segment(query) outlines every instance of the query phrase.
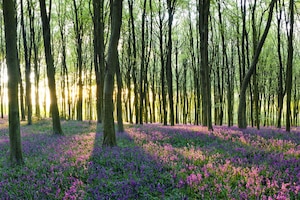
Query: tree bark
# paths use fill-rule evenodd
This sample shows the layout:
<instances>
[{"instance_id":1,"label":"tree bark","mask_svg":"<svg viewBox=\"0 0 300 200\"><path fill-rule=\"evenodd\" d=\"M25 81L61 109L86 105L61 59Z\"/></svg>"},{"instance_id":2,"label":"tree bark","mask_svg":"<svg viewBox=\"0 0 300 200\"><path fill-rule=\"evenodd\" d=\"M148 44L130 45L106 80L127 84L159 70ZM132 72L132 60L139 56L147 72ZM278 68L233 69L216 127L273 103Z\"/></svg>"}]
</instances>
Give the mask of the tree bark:
<instances>
[{"instance_id":1,"label":"tree bark","mask_svg":"<svg viewBox=\"0 0 300 200\"><path fill-rule=\"evenodd\" d=\"M174 109L173 90L173 86L172 67L172 26L174 13L176 0L167 0L168 16L169 16L168 21L168 46L167 53L166 68L166 72L168 88L169 107L170 109L170 122L171 126L174 126Z\"/></svg>"},{"instance_id":2,"label":"tree bark","mask_svg":"<svg viewBox=\"0 0 300 200\"><path fill-rule=\"evenodd\" d=\"M94 18L93 16L94 28L94 33L93 31L94 37L94 65L96 77L96 101L97 117L97 121L98 123L102 123L103 113L103 98L104 76L105 62L104 55L104 51L105 47L104 42L104 19L103 15L104 7L104 0L93 0Z\"/></svg>"},{"instance_id":3,"label":"tree bark","mask_svg":"<svg viewBox=\"0 0 300 200\"><path fill-rule=\"evenodd\" d=\"M9 128L10 150L10 163L13 165L21 165L24 163L23 159L21 143L20 126L19 112L18 95L18 82L19 78L18 68L17 45L17 25L16 16L15 1L9 0L3 0L3 4L4 22L5 30L6 52L6 59L8 74L8 86L9 108Z\"/></svg>"},{"instance_id":4,"label":"tree bark","mask_svg":"<svg viewBox=\"0 0 300 200\"><path fill-rule=\"evenodd\" d=\"M288 40L288 54L286 72L286 81L287 103L286 108L287 112L286 117L286 131L290 132L291 120L291 99L292 93L291 95L292 87L293 65L293 44L294 24L294 0L290 0L289 5L289 21Z\"/></svg>"},{"instance_id":5,"label":"tree bark","mask_svg":"<svg viewBox=\"0 0 300 200\"><path fill-rule=\"evenodd\" d=\"M112 147L117 145L114 124L114 120L113 113L114 107L113 102L114 76L117 68L118 62L118 51L117 49L120 36L120 32L122 21L122 0L111 0L111 15L112 19L111 24L111 33L109 47L108 51L107 66L104 83L104 107L103 130L104 135L103 138L103 146L108 146Z\"/></svg>"},{"instance_id":6,"label":"tree bark","mask_svg":"<svg viewBox=\"0 0 300 200\"><path fill-rule=\"evenodd\" d=\"M205 116L203 116L204 121L204 125L208 126L208 130L212 130L213 129L212 125L211 106L211 88L210 67L208 61L208 31L209 24L208 24L210 4L210 0L200 0L199 9L199 14L200 18L199 22L200 42L201 67L201 72L202 82L202 108L205 109Z\"/></svg>"},{"instance_id":7,"label":"tree bark","mask_svg":"<svg viewBox=\"0 0 300 200\"><path fill-rule=\"evenodd\" d=\"M257 68L255 65L254 69L253 76L254 96L253 94L255 109L255 124L258 130L260 129L260 113L259 100L259 96L257 78ZM256 22L255 24L256 18L256 12L255 14L256 6L256 0L252 8L252 22L253 48L253 52L254 54L257 47L257 37Z\"/></svg>"},{"instance_id":8,"label":"tree bark","mask_svg":"<svg viewBox=\"0 0 300 200\"><path fill-rule=\"evenodd\" d=\"M159 37L160 53L161 71L161 91L162 105L162 109L163 123L165 125L167 125L167 109L166 100L165 81L165 69L164 52L163 33L163 22L164 18L162 12L162 5L161 0L159 0Z\"/></svg>"},{"instance_id":9,"label":"tree bark","mask_svg":"<svg viewBox=\"0 0 300 200\"><path fill-rule=\"evenodd\" d=\"M26 92L26 98L27 116L27 124L30 125L32 124L32 107L31 88L31 84L30 80L31 68L30 64L31 58L31 44L29 48L27 42L27 36L25 28L24 15L24 11L23 0L21 0L20 4L21 10L21 25L23 41L24 54L25 66L25 74Z\"/></svg>"},{"instance_id":10,"label":"tree bark","mask_svg":"<svg viewBox=\"0 0 300 200\"><path fill-rule=\"evenodd\" d=\"M137 47L136 43L135 26L133 12L133 0L128 0L129 9L131 26L132 42L133 52L132 71L132 76L134 87L134 99L135 117L135 123L138 123L139 119L139 115L138 96L138 92L137 73L137 69L136 65L137 61Z\"/></svg>"},{"instance_id":11,"label":"tree bark","mask_svg":"<svg viewBox=\"0 0 300 200\"><path fill-rule=\"evenodd\" d=\"M116 70L117 82L117 116L118 128L118 132L124 132L123 118L122 105L122 77L120 69L120 63L118 62Z\"/></svg>"},{"instance_id":12,"label":"tree bark","mask_svg":"<svg viewBox=\"0 0 300 200\"><path fill-rule=\"evenodd\" d=\"M277 128L281 128L281 123L283 106L283 102L285 93L283 85L283 65L281 47L281 36L280 32L281 28L282 12L282 9L280 1L279 0L276 4L277 12L277 49L279 66L278 81L278 95L277 100L278 104L277 117Z\"/></svg>"},{"instance_id":13,"label":"tree bark","mask_svg":"<svg viewBox=\"0 0 300 200\"><path fill-rule=\"evenodd\" d=\"M44 48L45 52L46 62L47 66L47 70L48 84L50 92L50 96L51 102L50 109L52 117L53 133L62 135L63 133L60 122L59 112L58 108L56 92L55 75L55 70L53 57L51 47L50 20L50 16L47 16L45 0L39 0L40 4L41 15L43 27Z\"/></svg>"},{"instance_id":14,"label":"tree bark","mask_svg":"<svg viewBox=\"0 0 300 200\"><path fill-rule=\"evenodd\" d=\"M81 21L79 20L83 17L78 15L81 14L79 9L80 9L76 3L76 0L73 0L73 2L75 18L74 26L76 38L76 46L77 58L78 78L78 99L76 107L76 113L77 113L76 117L78 121L82 121L83 117L83 92L82 69L83 65L82 52L82 35L83 25Z\"/></svg>"},{"instance_id":15,"label":"tree bark","mask_svg":"<svg viewBox=\"0 0 300 200\"><path fill-rule=\"evenodd\" d=\"M140 78L140 82L139 86L140 92L140 96L139 119L139 123L142 124L143 124L144 108L147 105L144 103L145 97L145 90L144 83L146 74L145 73L145 59L146 61L145 52L145 28L146 12L146 8L147 0L144 0L143 6L142 21L142 28L141 26L142 31L141 36L142 34L141 45L141 61Z\"/></svg>"},{"instance_id":16,"label":"tree bark","mask_svg":"<svg viewBox=\"0 0 300 200\"><path fill-rule=\"evenodd\" d=\"M40 71L39 60L38 55L39 51L37 43L39 43L40 35L41 34L36 35L35 26L34 27L35 14L35 10L33 9L33 5L31 0L27 0L28 9L30 21L30 34L33 51L34 73L35 77L34 81L35 91L35 114L37 118L40 118L40 106L39 102L40 98L39 93L39 85Z\"/></svg>"}]
</instances>

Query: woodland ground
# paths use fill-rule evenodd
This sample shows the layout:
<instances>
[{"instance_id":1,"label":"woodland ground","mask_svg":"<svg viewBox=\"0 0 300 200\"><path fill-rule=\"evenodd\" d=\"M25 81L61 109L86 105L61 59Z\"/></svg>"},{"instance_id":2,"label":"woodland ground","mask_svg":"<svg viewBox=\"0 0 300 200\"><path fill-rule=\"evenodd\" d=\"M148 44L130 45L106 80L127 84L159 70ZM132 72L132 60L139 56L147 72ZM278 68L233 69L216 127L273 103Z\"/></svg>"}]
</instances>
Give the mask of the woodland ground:
<instances>
[{"instance_id":1,"label":"woodland ground","mask_svg":"<svg viewBox=\"0 0 300 200\"><path fill-rule=\"evenodd\" d=\"M231 128L216 126L212 132L203 127L190 125L163 126L159 124L133 125L126 125L126 133L117 133L118 147L102 149L101 145L102 141L102 134L95 122L61 121L66 136L51 135L51 120L40 121L31 126L21 125L23 154L25 159L25 166L12 168L7 164L9 144L7 120L1 120L0 125L0 199L300 199L300 128L294 129L291 133L287 133L280 129L272 128L263 128L259 131L252 128L243 131L235 127Z\"/></svg>"}]
</instances>

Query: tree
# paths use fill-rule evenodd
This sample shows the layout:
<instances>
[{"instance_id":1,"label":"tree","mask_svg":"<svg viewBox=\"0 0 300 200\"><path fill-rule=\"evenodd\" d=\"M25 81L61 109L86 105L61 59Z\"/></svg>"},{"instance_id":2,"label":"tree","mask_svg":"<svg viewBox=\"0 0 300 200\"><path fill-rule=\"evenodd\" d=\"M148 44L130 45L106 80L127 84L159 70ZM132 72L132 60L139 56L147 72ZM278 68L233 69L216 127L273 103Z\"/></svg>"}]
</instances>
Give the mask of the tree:
<instances>
[{"instance_id":1,"label":"tree","mask_svg":"<svg viewBox=\"0 0 300 200\"><path fill-rule=\"evenodd\" d=\"M172 62L171 64L172 58L172 30L173 16L174 16L176 0L167 0L167 6L169 19L168 17L168 47L167 51L166 70L167 79L168 89L169 104L170 110L170 121L172 127L174 124L174 111L173 92L173 88L172 69Z\"/></svg>"},{"instance_id":2,"label":"tree","mask_svg":"<svg viewBox=\"0 0 300 200\"><path fill-rule=\"evenodd\" d=\"M270 8L267 23L263 34L258 44L253 58L249 69L246 74L242 82L240 94L238 112L238 127L241 128L245 128L247 127L246 114L246 91L250 81L250 79L254 72L264 43L269 31L271 24L273 11L275 4L276 0L272 0L270 4Z\"/></svg>"},{"instance_id":3,"label":"tree","mask_svg":"<svg viewBox=\"0 0 300 200\"><path fill-rule=\"evenodd\" d=\"M289 21L288 40L288 55L286 71L286 82L287 102L287 106L286 108L287 112L286 117L286 131L290 132L291 118L291 96L292 84L293 64L293 44L294 24L294 0L290 0L289 5Z\"/></svg>"},{"instance_id":4,"label":"tree","mask_svg":"<svg viewBox=\"0 0 300 200\"><path fill-rule=\"evenodd\" d=\"M76 107L77 114L76 117L78 121L82 121L83 115L82 106L83 108L83 90L82 71L83 64L82 51L83 24L81 18L82 20L82 14L80 6L83 6L81 5L78 6L76 3L76 0L73 0L74 11L75 17L74 25L74 29L76 37L76 47L77 57L78 77L78 99Z\"/></svg>"},{"instance_id":5,"label":"tree","mask_svg":"<svg viewBox=\"0 0 300 200\"><path fill-rule=\"evenodd\" d=\"M97 117L97 121L98 123L102 123L103 111L103 98L104 76L104 70L105 66L104 51L105 47L104 42L104 19L103 14L104 4L104 0L93 0L93 4L94 14L93 19L94 29L93 33L94 41L94 64L96 79L96 101Z\"/></svg>"},{"instance_id":6,"label":"tree","mask_svg":"<svg viewBox=\"0 0 300 200\"><path fill-rule=\"evenodd\" d=\"M19 109L18 98L18 81L19 77L18 68L17 45L17 26L15 5L15 1L9 0L3 0L3 4L4 22L5 30L6 52L6 59L8 74L8 86L9 108L9 128L10 150L10 161L12 165L21 165L24 163L22 153L21 141L20 128Z\"/></svg>"},{"instance_id":7,"label":"tree","mask_svg":"<svg viewBox=\"0 0 300 200\"><path fill-rule=\"evenodd\" d=\"M280 0L277 3L276 1L277 15L277 49L279 66L278 81L278 95L277 100L278 104L277 117L277 127L280 128L281 128L282 111L283 107L283 102L285 94L285 91L283 87L283 63L281 47L281 27L280 27L282 19L282 15L283 11L282 10L282 6L280 2Z\"/></svg>"},{"instance_id":8,"label":"tree","mask_svg":"<svg viewBox=\"0 0 300 200\"><path fill-rule=\"evenodd\" d=\"M26 91L26 97L27 115L27 121L28 125L31 125L32 123L32 107L31 88L30 76L31 72L31 43L29 47L28 48L27 40L27 36L25 24L24 19L24 11L23 0L21 0L20 4L21 8L21 23L23 42L24 53L25 65L25 73ZM30 6L28 9L29 9L30 12Z\"/></svg>"},{"instance_id":9,"label":"tree","mask_svg":"<svg viewBox=\"0 0 300 200\"><path fill-rule=\"evenodd\" d=\"M144 104L145 96L145 92L146 88L144 88L145 76L147 76L145 72L145 59L146 61L145 52L146 49L145 44L145 28L146 12L146 8L147 0L144 0L143 6L142 23L142 31L141 48L141 60L140 79L140 105L139 112L140 110L139 117L140 117L139 122L141 124L143 124L143 117L144 107L146 107L145 102Z\"/></svg>"},{"instance_id":10,"label":"tree","mask_svg":"<svg viewBox=\"0 0 300 200\"><path fill-rule=\"evenodd\" d=\"M199 5L199 21L200 43L201 66L200 72L201 74L202 100L202 108L205 112L204 111L205 116L203 116L204 122L203 120L203 124L207 126L209 130L213 129L212 125L211 106L211 89L210 68L208 58L208 30L209 26L208 21L210 13L209 11L210 7L210 0L200 0Z\"/></svg>"},{"instance_id":11,"label":"tree","mask_svg":"<svg viewBox=\"0 0 300 200\"><path fill-rule=\"evenodd\" d=\"M61 127L59 113L57 101L56 91L55 76L55 70L53 57L51 47L50 20L50 16L47 15L45 0L39 0L40 4L40 9L42 21L44 44L45 55L47 68L48 86L50 91L51 107L50 109L52 117L53 133L56 134L63 134Z\"/></svg>"},{"instance_id":12,"label":"tree","mask_svg":"<svg viewBox=\"0 0 300 200\"><path fill-rule=\"evenodd\" d=\"M164 36L163 31L164 25L163 27L164 16L162 10L162 4L161 0L159 0L159 39L160 56L161 72L161 94L163 109L162 107L163 113L160 114L163 116L163 124L166 125L167 125L167 111L166 100L165 81L165 69L164 50L164 45L163 38Z\"/></svg>"},{"instance_id":13,"label":"tree","mask_svg":"<svg viewBox=\"0 0 300 200\"><path fill-rule=\"evenodd\" d=\"M33 51L34 73L35 81L34 79L35 93L35 109L36 115L39 119L40 118L40 114L39 95L39 90L40 70L39 60L38 56L39 52L39 48L37 44L38 43L40 42L40 34L37 35L39 36L36 36L36 30L34 25L35 19L35 11L33 8L34 5L33 4L32 0L27 0L28 12L30 20L30 35Z\"/></svg>"},{"instance_id":14,"label":"tree","mask_svg":"<svg viewBox=\"0 0 300 200\"><path fill-rule=\"evenodd\" d=\"M134 98L135 116L135 122L138 123L139 119L139 115L138 96L138 92L137 73L137 69L136 65L137 61L137 50L136 39L135 28L135 24L133 12L133 0L128 0L129 9L130 19L130 28L131 32L130 32L132 43L133 52L132 63L132 76L134 87ZM130 48L129 54L131 55L131 50ZM129 44L130 46L130 43Z\"/></svg>"},{"instance_id":15,"label":"tree","mask_svg":"<svg viewBox=\"0 0 300 200\"><path fill-rule=\"evenodd\" d=\"M115 75L118 63L118 49L117 49L120 36L120 32L122 21L122 0L111 0L111 32L109 45L108 52L107 64L104 82L104 107L103 130L104 135L103 138L103 146L108 146L112 147L117 145L116 141L113 112L114 108L113 100L114 80L114 75Z\"/></svg>"},{"instance_id":16,"label":"tree","mask_svg":"<svg viewBox=\"0 0 300 200\"><path fill-rule=\"evenodd\" d=\"M123 116L122 107L122 78L120 70L120 63L118 62L116 70L117 84L117 114L118 128L118 132L124 132L123 119L122 114Z\"/></svg>"}]
</instances>

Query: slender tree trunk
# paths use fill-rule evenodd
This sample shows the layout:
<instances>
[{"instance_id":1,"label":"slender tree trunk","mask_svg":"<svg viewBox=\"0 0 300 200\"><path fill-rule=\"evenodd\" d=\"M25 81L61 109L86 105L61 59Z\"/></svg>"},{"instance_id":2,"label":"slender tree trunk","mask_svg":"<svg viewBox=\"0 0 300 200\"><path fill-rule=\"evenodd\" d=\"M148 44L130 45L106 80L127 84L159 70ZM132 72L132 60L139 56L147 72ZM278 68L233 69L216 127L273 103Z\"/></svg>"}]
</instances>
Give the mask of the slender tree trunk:
<instances>
[{"instance_id":1,"label":"slender tree trunk","mask_svg":"<svg viewBox=\"0 0 300 200\"><path fill-rule=\"evenodd\" d=\"M54 134L63 134L61 127L59 113L57 101L56 91L55 76L55 69L54 64L51 47L51 40L50 35L51 37L50 30L50 16L47 16L47 14L45 0L39 0L40 4L41 15L43 26L44 47L45 51L46 62L47 66L47 70L48 84L50 92L51 105L50 110L52 115L53 131Z\"/></svg>"},{"instance_id":2,"label":"slender tree trunk","mask_svg":"<svg viewBox=\"0 0 300 200\"><path fill-rule=\"evenodd\" d=\"M176 85L176 102L175 119L175 123L178 124L179 122L179 113L180 101L179 97L180 93L179 91L180 91L179 85L180 79L179 81L180 77L178 62L178 58L179 54L178 42L176 43L175 54L175 69Z\"/></svg>"},{"instance_id":3,"label":"slender tree trunk","mask_svg":"<svg viewBox=\"0 0 300 200\"><path fill-rule=\"evenodd\" d=\"M21 23L23 42L24 53L25 67L25 74L26 92L26 98L27 116L27 124L30 125L32 124L32 107L31 88L31 84L30 80L31 68L30 63L31 59L31 44L29 48L28 47L27 40L27 36L25 28L24 15L24 9L23 0L21 0L20 4L21 10Z\"/></svg>"},{"instance_id":4,"label":"slender tree trunk","mask_svg":"<svg viewBox=\"0 0 300 200\"><path fill-rule=\"evenodd\" d=\"M183 115L183 123L186 124L187 124L188 106L187 100L188 102L187 93L187 62L185 59L183 62L183 81L182 85L183 89L183 113L182 111Z\"/></svg>"},{"instance_id":5,"label":"slender tree trunk","mask_svg":"<svg viewBox=\"0 0 300 200\"><path fill-rule=\"evenodd\" d=\"M128 0L129 9L131 25L132 42L133 48L133 52L132 71L132 75L134 87L134 98L135 116L135 122L138 123L139 119L139 114L138 97L138 93L137 74L137 69L136 65L137 61L137 49L135 31L135 26L133 12L133 0Z\"/></svg>"},{"instance_id":6,"label":"slender tree trunk","mask_svg":"<svg viewBox=\"0 0 300 200\"><path fill-rule=\"evenodd\" d=\"M104 42L104 19L103 15L104 9L104 0L93 0L94 18L93 16L94 28L94 32L93 30L94 38L94 63L96 78L96 101L97 117L97 121L98 123L102 123L103 111L103 98L104 76L104 70L105 66L104 51L105 47Z\"/></svg>"},{"instance_id":7,"label":"slender tree trunk","mask_svg":"<svg viewBox=\"0 0 300 200\"><path fill-rule=\"evenodd\" d=\"M3 0L3 6L4 22L5 30L6 52L6 58L8 74L8 86L9 108L9 128L10 150L10 163L13 165L21 165L24 163L23 159L21 143L20 126L19 112L18 97L18 83L19 77L18 68L17 45L17 29L16 12L15 5L14 1L10 0Z\"/></svg>"},{"instance_id":8,"label":"slender tree trunk","mask_svg":"<svg viewBox=\"0 0 300 200\"><path fill-rule=\"evenodd\" d=\"M156 100L156 76L157 78L156 74L157 72L156 67L156 63L157 59L156 54L152 55L154 56L153 60L153 64L152 81L152 93L153 97L152 102L152 121L155 122L156 122L156 108L155 104Z\"/></svg>"},{"instance_id":9,"label":"slender tree trunk","mask_svg":"<svg viewBox=\"0 0 300 200\"><path fill-rule=\"evenodd\" d=\"M36 117L40 118L41 117L40 110L40 103L39 86L40 70L38 54L39 51L38 46L37 44L39 40L40 38L40 34L36 34L34 23L35 17L35 11L33 8L32 2L29 0L27 0L28 7L30 20L30 32L33 51L34 73L35 77L34 81L35 91L35 113ZM37 36L38 41L36 39Z\"/></svg>"},{"instance_id":10,"label":"slender tree trunk","mask_svg":"<svg viewBox=\"0 0 300 200\"><path fill-rule=\"evenodd\" d=\"M120 36L120 32L122 21L122 0L111 0L111 15L112 19L111 24L111 33L109 46L108 53L107 66L104 83L104 107L103 130L103 146L108 146L112 147L117 145L114 124L114 120L113 113L114 107L113 102L114 76L117 68L118 62L118 51L117 49Z\"/></svg>"},{"instance_id":11,"label":"slender tree trunk","mask_svg":"<svg viewBox=\"0 0 300 200\"><path fill-rule=\"evenodd\" d=\"M279 65L278 82L278 95L277 99L278 99L277 122L277 127L280 128L281 128L282 111L283 107L283 101L285 93L284 89L283 88L283 65L281 49L281 36L280 32L281 28L280 26L281 22L282 9L280 8L280 11L278 15L277 16L277 49ZM275 3L278 7L278 4L280 5L280 0L279 3ZM279 8L277 7L277 13Z\"/></svg>"},{"instance_id":12,"label":"slender tree trunk","mask_svg":"<svg viewBox=\"0 0 300 200\"><path fill-rule=\"evenodd\" d=\"M238 112L238 127L241 128L245 128L247 127L246 116L246 91L251 77L255 70L259 57L261 51L266 38L269 31L272 19L273 10L276 0L272 0L270 4L270 9L266 27L262 36L255 51L254 57L253 57L250 68L244 78L241 87L239 103Z\"/></svg>"},{"instance_id":13,"label":"slender tree trunk","mask_svg":"<svg viewBox=\"0 0 300 200\"><path fill-rule=\"evenodd\" d=\"M173 90L173 86L172 67L172 28L173 18L175 10L175 6L176 0L167 0L168 16L169 16L168 23L168 47L167 51L166 70L167 79L168 89L168 93L170 112L170 122L171 126L174 126L174 109Z\"/></svg>"},{"instance_id":14,"label":"slender tree trunk","mask_svg":"<svg viewBox=\"0 0 300 200\"><path fill-rule=\"evenodd\" d=\"M116 70L117 82L117 90L118 88L117 95L117 116L118 128L118 132L124 132L123 120L122 103L122 78L120 70L120 63L118 62Z\"/></svg>"},{"instance_id":15,"label":"slender tree trunk","mask_svg":"<svg viewBox=\"0 0 300 200\"><path fill-rule=\"evenodd\" d=\"M219 99L220 107L220 116L219 114L220 121L220 125L224 124L223 123L223 117L224 113L223 111L223 107L224 85L224 74L226 73L225 70L227 70L227 76L231 76L230 75L228 72L229 67L227 66L229 65L228 62L227 50L225 40L225 27L224 27L220 2L218 5L218 10L219 20L221 28L221 32L222 48L222 69L221 73L222 81L222 87L220 91L220 101ZM229 82L228 84L230 84ZM230 87L229 85L228 87Z\"/></svg>"},{"instance_id":16,"label":"slender tree trunk","mask_svg":"<svg viewBox=\"0 0 300 200\"><path fill-rule=\"evenodd\" d=\"M141 60L140 79L139 87L140 91L140 96L139 119L139 123L142 124L143 124L143 119L144 107L146 107L146 105L144 105L145 95L144 97L145 90L144 86L145 72L145 59L146 61L145 54L145 28L146 12L146 8L147 0L144 0L143 6L142 21L142 28L141 26L142 31L141 36L142 34L141 45Z\"/></svg>"},{"instance_id":17,"label":"slender tree trunk","mask_svg":"<svg viewBox=\"0 0 300 200\"><path fill-rule=\"evenodd\" d=\"M67 112L66 103L68 104L68 111L70 111L69 100L70 102L69 95L70 91L69 90L69 86L68 69L66 59L67 59L67 55L66 51L67 51L66 45L65 28L65 6L63 10L59 5L59 13L58 11L59 18L58 25L60 29L61 52L62 56L61 61L62 66L61 73L61 85L62 105L62 117L64 117L70 119L70 112ZM66 90L68 94L66 96ZM69 115L68 116L68 117L65 116Z\"/></svg>"},{"instance_id":18,"label":"slender tree trunk","mask_svg":"<svg viewBox=\"0 0 300 200\"><path fill-rule=\"evenodd\" d=\"M74 11L75 15L75 19L74 26L76 38L76 46L77 58L78 78L78 99L76 107L76 111L77 115L76 117L78 121L82 121L83 117L83 93L82 68L83 64L82 53L82 32L83 26L82 22L80 22L79 14L81 14L79 8L76 3L76 0L73 0ZM80 16L81 18L83 17L81 16Z\"/></svg>"},{"instance_id":19,"label":"slender tree trunk","mask_svg":"<svg viewBox=\"0 0 300 200\"><path fill-rule=\"evenodd\" d=\"M253 73L253 77L254 95L253 94L255 109L255 124L258 130L259 128L260 130L260 117L259 100L258 86L257 79L257 68L256 66ZM257 47L257 38L256 21L256 12L255 14L256 6L256 1L255 1L253 6L252 7L252 33L253 43L253 54L254 54Z\"/></svg>"},{"instance_id":20,"label":"slender tree trunk","mask_svg":"<svg viewBox=\"0 0 300 200\"><path fill-rule=\"evenodd\" d=\"M287 61L286 78L286 82L287 100L287 104L286 111L287 109L286 122L286 131L290 132L291 120L291 96L292 86L293 66L293 44L294 24L294 0L290 0L289 5L289 21L288 40L288 56Z\"/></svg>"},{"instance_id":21,"label":"slender tree trunk","mask_svg":"<svg viewBox=\"0 0 300 200\"><path fill-rule=\"evenodd\" d=\"M164 125L167 125L167 107L165 85L165 67L164 54L164 50L163 45L164 47L163 38L163 22L164 18L162 12L162 5L161 0L159 0L159 35L160 53L161 71L161 88L162 108L163 122Z\"/></svg>"},{"instance_id":22,"label":"slender tree trunk","mask_svg":"<svg viewBox=\"0 0 300 200\"><path fill-rule=\"evenodd\" d=\"M26 116L25 113L24 97L24 90L22 76L20 66L20 64L18 60L19 75L19 79L20 91L19 90L20 96L20 100L19 98L20 103L21 117L21 121L25 121ZM18 54L17 55L17 59L19 60Z\"/></svg>"},{"instance_id":23,"label":"slender tree trunk","mask_svg":"<svg viewBox=\"0 0 300 200\"><path fill-rule=\"evenodd\" d=\"M234 100L233 102L234 96L234 78L233 78L235 73L234 72L234 45L231 45L231 62L230 67L228 64L227 75L227 81L228 89L227 93L228 109L227 111L228 115L228 125L230 128L233 124L233 116Z\"/></svg>"}]
</instances>

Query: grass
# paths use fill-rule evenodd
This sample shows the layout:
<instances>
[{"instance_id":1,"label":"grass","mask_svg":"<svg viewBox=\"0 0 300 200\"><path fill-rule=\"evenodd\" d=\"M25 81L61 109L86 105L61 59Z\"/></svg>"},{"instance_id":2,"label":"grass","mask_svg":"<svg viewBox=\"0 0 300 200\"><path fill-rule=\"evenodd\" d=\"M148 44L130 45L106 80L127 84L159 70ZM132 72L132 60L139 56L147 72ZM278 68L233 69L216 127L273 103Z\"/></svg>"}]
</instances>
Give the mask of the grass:
<instances>
[{"instance_id":1,"label":"grass","mask_svg":"<svg viewBox=\"0 0 300 200\"><path fill-rule=\"evenodd\" d=\"M0 199L300 199L300 130L296 129L289 133L273 128L264 128L258 131L252 128L241 130L235 127L231 128L216 126L212 132L201 126L183 125L168 127L157 124L147 124L142 126L126 125L126 133L117 133L118 147L110 148L102 148L102 135L101 128L94 122L61 121L65 136L56 136L51 134L51 120L45 120L39 121L30 126L22 124L21 128L22 140L22 145L26 166L11 168L7 163L9 153L8 124L4 119L0 123Z\"/></svg>"}]
</instances>

